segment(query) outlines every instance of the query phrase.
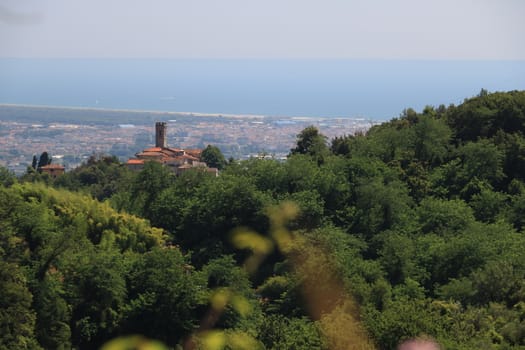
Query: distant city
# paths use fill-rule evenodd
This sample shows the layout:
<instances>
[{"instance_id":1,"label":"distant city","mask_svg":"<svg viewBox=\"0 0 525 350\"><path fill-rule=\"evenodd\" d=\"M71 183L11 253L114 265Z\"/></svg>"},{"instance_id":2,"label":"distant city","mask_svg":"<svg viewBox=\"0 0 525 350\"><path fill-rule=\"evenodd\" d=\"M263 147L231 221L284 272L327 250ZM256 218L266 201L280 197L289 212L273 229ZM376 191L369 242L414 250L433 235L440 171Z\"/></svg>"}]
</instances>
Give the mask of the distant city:
<instances>
[{"instance_id":1,"label":"distant city","mask_svg":"<svg viewBox=\"0 0 525 350\"><path fill-rule=\"evenodd\" d=\"M33 156L46 151L53 157L53 163L63 164L68 170L78 166L93 154L110 154L125 160L144 149L154 144L154 121L164 121L168 123L168 145L182 149L203 148L210 144L219 147L226 158L242 159L259 156L272 157L279 159L284 159L296 141L296 135L307 126L314 125L329 139L366 130L378 122L357 118L311 117L275 117L259 115L235 115L113 110L72 108L0 105L0 164L19 174L24 173L31 164Z\"/></svg>"},{"instance_id":2,"label":"distant city","mask_svg":"<svg viewBox=\"0 0 525 350\"><path fill-rule=\"evenodd\" d=\"M168 143L173 148L203 148L210 144L218 146L226 156L238 159L262 155L279 158L286 157L299 132L308 125L314 125L329 138L366 130L372 125L399 115L409 106L420 112L428 103L435 106L461 103L463 98L476 95L483 87L492 92L525 88L525 61L429 60L247 60L77 59L0 59L0 163L19 174L25 172L34 155L47 151L68 170L79 165L94 153L112 154L124 161L153 144L153 128L156 121L168 122ZM199 111L197 113L175 111Z\"/></svg>"}]
</instances>

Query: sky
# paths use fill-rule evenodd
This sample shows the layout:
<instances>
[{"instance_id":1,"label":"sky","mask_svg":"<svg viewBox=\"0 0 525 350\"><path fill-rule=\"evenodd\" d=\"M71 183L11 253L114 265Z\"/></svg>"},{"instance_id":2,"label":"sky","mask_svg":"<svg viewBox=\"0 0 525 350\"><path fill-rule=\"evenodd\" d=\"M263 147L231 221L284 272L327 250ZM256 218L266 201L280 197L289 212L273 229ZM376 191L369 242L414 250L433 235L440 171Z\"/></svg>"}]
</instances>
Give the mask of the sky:
<instances>
[{"instance_id":1,"label":"sky","mask_svg":"<svg viewBox=\"0 0 525 350\"><path fill-rule=\"evenodd\" d=\"M29 58L195 58L360 59L500 60L525 60L525 0L186 0L0 0L0 57Z\"/></svg>"}]
</instances>

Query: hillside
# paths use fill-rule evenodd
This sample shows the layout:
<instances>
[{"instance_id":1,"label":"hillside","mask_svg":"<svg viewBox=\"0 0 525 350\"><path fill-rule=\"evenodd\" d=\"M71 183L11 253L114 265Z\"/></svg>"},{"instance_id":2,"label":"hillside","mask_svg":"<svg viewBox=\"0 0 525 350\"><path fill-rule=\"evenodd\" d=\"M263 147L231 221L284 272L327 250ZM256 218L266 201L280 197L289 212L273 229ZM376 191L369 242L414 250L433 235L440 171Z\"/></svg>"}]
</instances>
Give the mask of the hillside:
<instances>
[{"instance_id":1,"label":"hillside","mask_svg":"<svg viewBox=\"0 0 525 350\"><path fill-rule=\"evenodd\" d=\"M171 349L394 349L402 339L430 335L448 349L525 349L525 91L482 92L457 106L426 107L421 113L407 108L399 117L370 129L366 134L347 135L329 141L313 126L302 130L286 162L269 159L231 160L217 178L198 171L176 176L156 162L147 163L141 172L130 172L113 157L92 158L86 164L54 180L34 172L17 179L4 170L0 171L0 296L0 349L94 349L117 337L138 334L161 342ZM140 337L120 341L144 341ZM120 349L118 339L111 349Z\"/></svg>"}]
</instances>

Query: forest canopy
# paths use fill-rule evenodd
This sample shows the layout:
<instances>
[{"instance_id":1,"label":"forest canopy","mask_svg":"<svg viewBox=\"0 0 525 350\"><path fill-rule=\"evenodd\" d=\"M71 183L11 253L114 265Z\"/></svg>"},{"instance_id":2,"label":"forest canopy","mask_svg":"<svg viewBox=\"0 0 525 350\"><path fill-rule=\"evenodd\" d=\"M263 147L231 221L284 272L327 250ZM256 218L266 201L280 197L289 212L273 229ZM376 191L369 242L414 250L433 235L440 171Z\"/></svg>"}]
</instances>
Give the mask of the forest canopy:
<instances>
[{"instance_id":1,"label":"forest canopy","mask_svg":"<svg viewBox=\"0 0 525 350\"><path fill-rule=\"evenodd\" d=\"M525 349L525 91L488 93L484 91L456 106L425 107L420 113L408 108L400 116L360 134L341 136L328 141L314 125L300 132L287 160L259 159L226 162L216 147L209 146L206 153L222 170L217 178L195 170L176 176L158 163L150 162L139 173L128 170L113 156L94 157L82 166L54 179L34 171L20 178L0 168L0 349L98 349L123 349L130 342L156 341L152 346L173 349L394 349L403 340L415 337L431 337L448 349Z\"/></svg>"}]
</instances>

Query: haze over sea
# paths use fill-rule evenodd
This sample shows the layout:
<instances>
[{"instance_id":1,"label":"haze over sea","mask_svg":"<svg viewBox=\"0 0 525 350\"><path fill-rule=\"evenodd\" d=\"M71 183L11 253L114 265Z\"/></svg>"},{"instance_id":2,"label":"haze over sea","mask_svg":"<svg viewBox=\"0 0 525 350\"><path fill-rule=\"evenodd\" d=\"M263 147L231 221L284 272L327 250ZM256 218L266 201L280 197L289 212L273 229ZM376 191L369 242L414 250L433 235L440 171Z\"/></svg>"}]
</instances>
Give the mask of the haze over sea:
<instances>
[{"instance_id":1,"label":"haze over sea","mask_svg":"<svg viewBox=\"0 0 525 350\"><path fill-rule=\"evenodd\" d=\"M15 104L83 107L234 114L257 114L275 116L358 117L376 120L385 120L399 115L403 109L410 107L420 111L425 105L460 104L464 98L476 95L482 88L492 91L525 90L525 61L367 60L285 60L217 59L178 60L158 59L0 59L0 104Z\"/></svg>"}]
</instances>

